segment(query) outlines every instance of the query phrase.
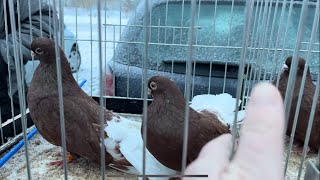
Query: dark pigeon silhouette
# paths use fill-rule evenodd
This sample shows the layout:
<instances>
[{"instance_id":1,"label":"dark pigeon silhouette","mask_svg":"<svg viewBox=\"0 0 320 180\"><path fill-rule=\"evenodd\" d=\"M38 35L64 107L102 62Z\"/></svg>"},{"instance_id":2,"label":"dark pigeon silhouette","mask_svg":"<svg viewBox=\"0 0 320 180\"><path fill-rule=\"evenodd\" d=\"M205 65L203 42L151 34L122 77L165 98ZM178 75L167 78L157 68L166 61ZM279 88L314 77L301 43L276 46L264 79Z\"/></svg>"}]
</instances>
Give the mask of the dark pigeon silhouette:
<instances>
[{"instance_id":1,"label":"dark pigeon silhouette","mask_svg":"<svg viewBox=\"0 0 320 180\"><path fill-rule=\"evenodd\" d=\"M99 124L99 104L83 91L73 77L69 64L62 49L60 47L61 63L63 96L65 123L67 152L69 152L91 160L97 163L100 163L100 133L94 125ZM35 56L35 59L40 59L40 64L36 69L32 79L27 98L31 117L40 134L49 142L57 146L61 146L60 123L59 105L57 75L55 49L55 44L53 40L46 38L37 38L32 41L31 48L32 52ZM112 163L130 165L120 152L118 148L111 149L113 156L106 152L106 156L105 158L106 164ZM108 121L117 116L111 111L105 109L104 114L105 120Z\"/></svg>"},{"instance_id":2,"label":"dark pigeon silhouette","mask_svg":"<svg viewBox=\"0 0 320 180\"><path fill-rule=\"evenodd\" d=\"M161 163L167 167L180 172L182 167L181 165L182 161L184 124L185 100L181 92L173 81L165 77L159 76L155 76L149 79L148 84L149 91L153 98L153 102L149 106L147 110L147 148L154 157ZM200 113L190 107L189 120L189 134L188 141L187 164L196 159L203 146L209 141L225 133L231 133L228 127L220 122L215 114L210 113L207 111ZM140 132L143 133L143 125Z\"/></svg>"},{"instance_id":3,"label":"dark pigeon silhouette","mask_svg":"<svg viewBox=\"0 0 320 180\"><path fill-rule=\"evenodd\" d=\"M315 86L312 80L309 67L305 65L305 60L299 56L298 61L296 81L294 87L288 87L290 88L294 88L291 107L289 117L288 127L286 133L289 137L291 135L294 118L298 99L299 95L300 88L302 81L303 72L305 67L308 68L306 76L306 80L299 113L297 125L295 133L294 141L299 144L303 146L307 130L309 117L310 115L313 99L315 91ZM318 98L317 106L311 131L310 139L308 144L311 149L318 150L320 143L320 123L319 125L320 117L320 98ZM281 73L280 72L279 86L278 88L283 98L285 98L286 90L292 63L292 56L289 56L286 60ZM276 83L276 79L271 82L275 85Z\"/></svg>"}]
</instances>

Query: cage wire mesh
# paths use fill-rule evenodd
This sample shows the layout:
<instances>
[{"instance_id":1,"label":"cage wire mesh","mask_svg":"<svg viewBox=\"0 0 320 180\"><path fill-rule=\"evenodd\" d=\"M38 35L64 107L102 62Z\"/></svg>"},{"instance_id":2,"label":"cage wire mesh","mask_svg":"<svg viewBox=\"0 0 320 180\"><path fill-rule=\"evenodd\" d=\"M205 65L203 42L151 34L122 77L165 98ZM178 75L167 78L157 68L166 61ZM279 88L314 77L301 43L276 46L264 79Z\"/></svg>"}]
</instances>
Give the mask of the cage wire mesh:
<instances>
[{"instance_id":1,"label":"cage wire mesh","mask_svg":"<svg viewBox=\"0 0 320 180\"><path fill-rule=\"evenodd\" d=\"M64 119L60 56L59 46L63 49L73 70L73 75L77 82L85 79L89 82L82 89L89 95L96 98L100 105L100 127L104 127L104 118L103 107L110 102L128 102L134 100L140 103L139 117L144 118L142 134L144 140L143 147L146 146L147 109L148 105L147 84L148 78L154 75L161 75L169 77L178 85L185 97L185 114L182 171L183 175L186 166L189 111L189 103L195 95L228 93L236 99L233 129L233 153L236 149L237 130L242 127L238 122L238 111L245 110L253 86L262 81L275 81L277 88L280 84L280 74L283 63L289 55L293 56L284 102L287 126L292 102L297 100L297 107L294 114L291 136L287 136L286 147L283 160L286 179L300 179L304 176L307 159L319 168L319 154L309 150L308 145L310 138L312 125L319 116L318 102L320 85L319 41L319 25L320 1L296 0L251 0L247 1L235 0L184 0L98 1L26 0L3 0L1 6L4 22L0 24L1 48L1 59L6 60L9 102L10 109L19 109L18 113L11 111L8 119L1 119L1 149L2 156L22 138L25 143L32 128L26 98L26 94L34 71L39 63L31 56L26 56L26 50L30 54L30 43L36 37L49 37L54 39L56 46L59 101L63 163L63 172L58 172L66 180L70 174L76 176L67 165L67 158ZM298 96L293 100L298 63L298 57L303 57L310 70L315 89L311 104L309 114L305 117L308 121L305 139L301 153L295 152L294 138L301 104L305 88L299 88ZM19 158L13 159L2 167L0 176L13 178L20 177L29 178L46 176L35 172L39 170L40 165L33 162L38 155L34 153L35 145L29 142L24 144L24 149L20 150L20 162L16 162ZM101 145L101 168L95 171L97 177L104 179L110 175L104 161L106 148ZM143 148L142 176L146 176L146 149ZM307 68L304 68L301 87L305 86ZM47 177L55 177L47 168ZM103 141L104 134L101 129L99 139ZM15 172L14 166L19 167L19 173ZM80 176L90 178L81 173ZM1 110L1 117L5 113ZM122 176L115 172L115 176ZM127 109L127 113L133 113ZM10 131L10 137L6 135Z\"/></svg>"}]
</instances>

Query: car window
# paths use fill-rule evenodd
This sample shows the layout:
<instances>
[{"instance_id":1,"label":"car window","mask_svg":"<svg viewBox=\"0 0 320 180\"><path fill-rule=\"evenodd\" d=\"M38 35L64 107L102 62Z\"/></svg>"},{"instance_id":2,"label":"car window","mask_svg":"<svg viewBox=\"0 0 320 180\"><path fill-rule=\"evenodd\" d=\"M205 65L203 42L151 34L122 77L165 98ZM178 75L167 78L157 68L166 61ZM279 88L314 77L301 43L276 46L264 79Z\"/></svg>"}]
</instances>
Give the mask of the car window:
<instances>
[{"instance_id":1,"label":"car window","mask_svg":"<svg viewBox=\"0 0 320 180\"><path fill-rule=\"evenodd\" d=\"M245 22L245 4L235 2L233 9L230 2L218 2L215 9L215 1L206 2L202 0L200 6L197 6L195 21L193 59L198 63L209 64L209 61L238 63L240 59L243 33ZM172 70L172 62L177 63L184 63L188 58L188 41L191 19L191 6L190 2L185 2L183 7L181 2L169 2L167 7L166 3L159 4L151 9L151 23L148 54L148 65L149 69L168 71ZM275 5L272 6L270 14L268 8L265 9L259 5L255 4L252 18L248 52L247 57L258 66L261 64L266 64L266 68L269 73L275 64L272 60L275 54L275 59L279 65L287 56L294 53L288 49L294 49L298 30L301 8L300 4L293 5L291 20L287 21L289 10L289 6L287 7L283 17L284 24L281 30L277 51L275 50L280 21L281 11L282 6L278 5L274 26L273 34L271 37L273 15L275 14ZM139 22L140 27L129 27L129 34L136 35L134 38L135 43L128 45L121 45L127 49L118 55L117 61L135 66L142 67L142 55L144 52L144 39L143 20ZM307 17L304 28L304 32L303 41L308 42L310 39L314 14L315 10L315 6L309 6ZM312 73L319 67L319 44L313 46L317 52L311 53L310 67ZM300 47L307 51L307 43L305 43ZM300 56L306 57L307 52L300 52ZM286 31L286 21L289 26L288 31ZM318 33L316 42L319 43L319 35ZM284 42L285 32L287 32L287 36ZM284 47L286 51L279 50ZM266 23L266 26L261 25ZM256 28L259 23L258 29ZM231 16L231 10L233 11Z\"/></svg>"}]
</instances>

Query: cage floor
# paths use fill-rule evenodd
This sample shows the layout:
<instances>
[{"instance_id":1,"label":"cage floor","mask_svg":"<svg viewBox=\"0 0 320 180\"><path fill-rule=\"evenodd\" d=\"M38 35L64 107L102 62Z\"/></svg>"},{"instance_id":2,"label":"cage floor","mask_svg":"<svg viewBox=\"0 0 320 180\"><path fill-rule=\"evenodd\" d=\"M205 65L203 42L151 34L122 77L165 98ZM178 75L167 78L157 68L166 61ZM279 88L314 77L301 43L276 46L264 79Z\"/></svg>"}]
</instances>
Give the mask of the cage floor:
<instances>
[{"instance_id":1,"label":"cage floor","mask_svg":"<svg viewBox=\"0 0 320 180\"><path fill-rule=\"evenodd\" d=\"M30 161L32 178L35 179L64 179L64 172L62 168L55 166L50 165L47 163L54 161L63 159L58 155L61 150L61 148L53 145L44 140L38 132L28 143L29 151L29 157ZM0 171L0 179L6 180L17 179L27 179L27 173L26 168L24 148L21 148L4 166ZM73 162L68 164L68 175L69 179L100 179L100 166L89 161L83 158L78 158ZM293 152L290 159L286 180L297 179L298 172L300 160L300 156L297 152ZM107 167L106 171L106 175L125 175L125 174L116 170ZM309 152L307 156L307 160L316 161L317 155L316 153ZM112 178L108 177L107 179L138 179L136 178ZM304 177L305 169L305 164L303 170L302 177ZM138 120L135 117L134 120ZM287 141L286 142L287 147ZM285 157L284 160L285 163Z\"/></svg>"}]
</instances>

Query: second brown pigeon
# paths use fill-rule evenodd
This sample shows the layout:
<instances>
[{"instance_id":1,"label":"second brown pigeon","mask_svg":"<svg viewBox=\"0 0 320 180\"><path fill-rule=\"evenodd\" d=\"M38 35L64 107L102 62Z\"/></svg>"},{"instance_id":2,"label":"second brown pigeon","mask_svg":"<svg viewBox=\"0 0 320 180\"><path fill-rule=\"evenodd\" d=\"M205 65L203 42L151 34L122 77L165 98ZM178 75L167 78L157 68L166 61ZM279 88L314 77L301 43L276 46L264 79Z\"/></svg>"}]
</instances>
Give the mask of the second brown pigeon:
<instances>
[{"instance_id":1,"label":"second brown pigeon","mask_svg":"<svg viewBox=\"0 0 320 180\"><path fill-rule=\"evenodd\" d=\"M181 171L182 165L182 159L184 131L184 122L185 100L181 92L173 81L163 76L155 76L149 79L148 84L149 91L153 98L153 102L149 106L147 110L147 148L150 152L159 162L168 167L177 171ZM219 121L216 115L208 112L199 113L190 107L189 118L189 126L187 160L187 164L191 163L192 161L196 159L200 151L205 144L211 140L225 133L231 133L228 127ZM143 127L142 125L141 131L142 133Z\"/></svg>"},{"instance_id":2,"label":"second brown pigeon","mask_svg":"<svg viewBox=\"0 0 320 180\"><path fill-rule=\"evenodd\" d=\"M292 87L289 86L288 88L295 88L293 93L288 125L286 133L289 137L291 135L297 104L300 88L302 82L303 72L305 67L308 67L307 71L305 84L301 102L301 104L294 138L295 142L300 143L300 145L303 145L305 140L308 124L310 114L314 95L315 91L315 86L312 81L312 77L311 76L309 67L305 65L306 61L302 58L298 58L297 74L296 79L295 85ZM320 143L320 123L319 125L320 117L320 96L317 101L317 105L313 123L312 126L309 144L308 144L311 149L318 150ZM289 56L286 60L280 75L279 84L278 88L283 98L285 97L289 75L291 68L292 60L292 56ZM276 84L276 79L271 83Z\"/></svg>"}]
</instances>

